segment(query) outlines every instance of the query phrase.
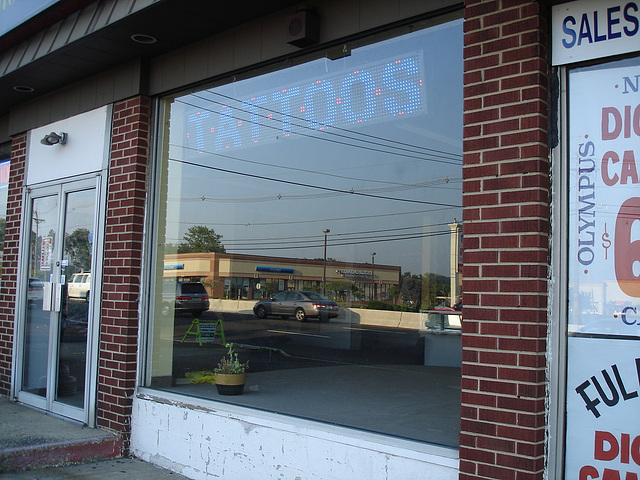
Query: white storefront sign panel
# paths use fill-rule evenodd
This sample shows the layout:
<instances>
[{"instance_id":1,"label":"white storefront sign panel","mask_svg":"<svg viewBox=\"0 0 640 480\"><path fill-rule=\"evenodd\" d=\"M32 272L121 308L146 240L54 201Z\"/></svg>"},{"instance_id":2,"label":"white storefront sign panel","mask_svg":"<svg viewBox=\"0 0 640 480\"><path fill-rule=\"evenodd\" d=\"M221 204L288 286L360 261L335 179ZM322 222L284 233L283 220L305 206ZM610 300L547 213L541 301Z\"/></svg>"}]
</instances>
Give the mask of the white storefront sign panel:
<instances>
[{"instance_id":1,"label":"white storefront sign panel","mask_svg":"<svg viewBox=\"0 0 640 480\"><path fill-rule=\"evenodd\" d=\"M573 70L569 79L569 287L565 478L588 479L631 479L640 477L640 164L640 91L633 84L640 75L640 58L610 65Z\"/></svg>"},{"instance_id":2,"label":"white storefront sign panel","mask_svg":"<svg viewBox=\"0 0 640 480\"><path fill-rule=\"evenodd\" d=\"M108 105L76 116L34 129L30 132L26 178L27 185L32 185L40 183L83 174L101 171L106 165L110 143L111 109ZM66 144L44 145L40 142L44 137L53 132L57 134L67 133Z\"/></svg>"},{"instance_id":3,"label":"white storefront sign panel","mask_svg":"<svg viewBox=\"0 0 640 480\"><path fill-rule=\"evenodd\" d=\"M640 478L640 343L636 340L610 340L570 337L569 342L567 401L567 425L566 468L565 479L623 479Z\"/></svg>"},{"instance_id":4,"label":"white storefront sign panel","mask_svg":"<svg viewBox=\"0 0 640 480\"><path fill-rule=\"evenodd\" d=\"M552 12L552 61L553 65L559 65L632 52L640 50L640 1L620 1L582 0L554 6Z\"/></svg>"},{"instance_id":5,"label":"white storefront sign panel","mask_svg":"<svg viewBox=\"0 0 640 480\"><path fill-rule=\"evenodd\" d=\"M640 164L640 92L627 87L630 80L640 76L640 61L636 61L634 66L572 72L570 79L570 236L570 332L623 335L640 337Z\"/></svg>"}]
</instances>

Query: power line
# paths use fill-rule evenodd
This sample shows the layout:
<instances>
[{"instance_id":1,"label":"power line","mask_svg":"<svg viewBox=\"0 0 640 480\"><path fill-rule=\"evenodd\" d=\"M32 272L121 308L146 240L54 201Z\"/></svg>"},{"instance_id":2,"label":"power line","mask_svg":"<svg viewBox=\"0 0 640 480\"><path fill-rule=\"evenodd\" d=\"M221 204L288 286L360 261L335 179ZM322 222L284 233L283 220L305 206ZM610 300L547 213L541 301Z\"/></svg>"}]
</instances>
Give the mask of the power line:
<instances>
[{"instance_id":1,"label":"power line","mask_svg":"<svg viewBox=\"0 0 640 480\"><path fill-rule=\"evenodd\" d=\"M345 194L350 195L387 200L421 204L429 205L453 207L459 208L461 205L452 204L437 202L432 202L420 200L407 199L385 196L371 194L349 190L339 189L315 185L268 177L244 172L240 172L227 169L190 162L185 160L169 159L169 160L180 163L197 167L204 168L229 174L269 181L285 184Z\"/></svg>"},{"instance_id":2,"label":"power line","mask_svg":"<svg viewBox=\"0 0 640 480\"><path fill-rule=\"evenodd\" d=\"M246 238L242 239L236 238L224 241L225 246L230 245L238 245L266 243L277 241L277 242L292 241L286 243L310 243L318 241L318 235L302 237L298 236L280 237L261 237L257 239ZM377 234L387 232L395 232L436 227L441 227L449 224L445 223L428 225L419 225L406 227L381 229L355 232L335 233L330 234L328 238L343 237L348 237L344 239L352 240L359 239L359 236L366 235ZM385 235L379 235L371 238L381 238ZM392 236L400 235L396 233Z\"/></svg>"},{"instance_id":3,"label":"power line","mask_svg":"<svg viewBox=\"0 0 640 480\"><path fill-rule=\"evenodd\" d=\"M338 193L304 194L306 195L296 194L286 194L278 193L260 197L220 198L207 197L203 195L199 197L184 197L168 198L168 202L176 202L180 203L191 202L234 203L257 203L273 201L326 198L342 195ZM453 189L445 185L459 183L463 179L455 179L453 180L445 179L443 180L436 180L419 184L407 185L403 188L369 189L364 189L360 191L369 193L391 191L405 190L423 188Z\"/></svg>"},{"instance_id":4,"label":"power line","mask_svg":"<svg viewBox=\"0 0 640 480\"><path fill-rule=\"evenodd\" d=\"M397 241L426 238L446 235L450 235L450 231L441 231L443 232L438 232L418 234L399 236L396 238L365 239L357 241L352 241L332 242L330 247L343 246L348 246L362 244L382 243L386 242ZM255 251L292 249L315 248L319 248L323 245L322 241L312 245L295 245L259 247L236 248L230 249L226 253L231 253L245 251Z\"/></svg>"},{"instance_id":5,"label":"power line","mask_svg":"<svg viewBox=\"0 0 640 480\"><path fill-rule=\"evenodd\" d=\"M287 170L288 172L293 171L308 173L342 179L351 180L362 182L377 183L401 186L414 186L418 184L408 184L400 182L396 182L347 176L334 174L330 173L290 166L273 164L269 163L245 159L228 155L211 152L191 147L170 143L169 146L180 148L185 150L189 150L229 159L244 163L248 163L254 165L258 165ZM450 180L448 176L443 179L438 180L447 183L460 180L461 182L461 178L454 178ZM398 165L396 163L392 165Z\"/></svg>"},{"instance_id":6,"label":"power line","mask_svg":"<svg viewBox=\"0 0 640 480\"><path fill-rule=\"evenodd\" d=\"M443 157L443 159L425 157L413 155L402 152L403 149L382 144L379 144L385 148L395 148L398 152L385 150L368 146L370 144L376 144L368 139L366 145L358 145L342 141L338 141L334 139L326 138L300 132L295 132L296 135L330 142L334 144L364 149L375 152L393 155L400 155L407 158L412 158L423 161L429 161L459 166L461 165L461 160L454 160L449 158ZM212 113L218 113L205 107L181 100L177 100L177 102ZM268 129L276 130L280 130L279 127L271 125L259 123L259 125ZM341 137L345 136L336 134L330 132L320 131L321 133ZM207 101L222 105L222 103L200 97L197 97ZM309 127L292 124L299 128L308 129L317 132ZM360 142L365 142L365 140L352 138L349 140ZM242 118L231 116L233 118L243 121L245 120ZM435 155L436 158L441 155ZM421 153L419 152L410 152L413 153Z\"/></svg>"},{"instance_id":7,"label":"power line","mask_svg":"<svg viewBox=\"0 0 640 480\"><path fill-rule=\"evenodd\" d=\"M454 153L431 148L376 136L357 131L351 130L333 125L320 122L315 122L322 126L322 130L316 129L306 126L307 120L303 118L288 114L287 116L303 123L301 124L293 124L298 127L314 131L319 131L324 134L335 136L361 142L366 141L363 140L340 134L325 129L329 129L345 132L351 135L359 135L366 138L368 143L374 144L388 148L396 148L399 150L405 150L414 153L420 153L407 148L394 147L393 144L409 147L413 149L436 153L436 157L439 157L451 160L450 156L456 157L460 162L462 159L462 154ZM206 92L238 103L244 103L238 99L209 89ZM258 109L283 116L282 112L275 110L256 104L250 104ZM191 95L205 101L217 104L217 105L226 106L224 103L209 99L196 94ZM380 140L392 144L392 147L379 142ZM273 127L261 123L258 125L273 128ZM270 116L262 116L260 117L269 120ZM196 105L191 105L197 108L202 108ZM212 111L208 110L213 113L218 113ZM446 157L441 156L446 155Z\"/></svg>"},{"instance_id":8,"label":"power line","mask_svg":"<svg viewBox=\"0 0 640 480\"><path fill-rule=\"evenodd\" d=\"M201 154L206 154L245 163L283 169L289 171L296 171L330 177L356 181L361 182L379 183L402 186L406 186L410 187L415 186L420 187L422 184L409 184L371 179L359 177L351 177L324 172L282 165L273 164L245 159L229 155L201 150L196 148L170 143L169 146L188 150L195 151ZM450 179L446 177L440 181L457 183L463 180L460 178ZM169 159L178 162L188 163L188 162L175 159Z\"/></svg>"},{"instance_id":9,"label":"power line","mask_svg":"<svg viewBox=\"0 0 640 480\"><path fill-rule=\"evenodd\" d=\"M291 225L309 223L321 223L352 220L357 220L375 218L390 217L438 212L456 207L446 207L433 209L394 213L354 216L318 219L296 220L281 222L264 222L222 223L216 222L200 223L201 225L222 226L274 226ZM168 219L166 223L177 224L188 224L192 226L193 222L181 221L175 221Z\"/></svg>"},{"instance_id":10,"label":"power line","mask_svg":"<svg viewBox=\"0 0 640 480\"><path fill-rule=\"evenodd\" d=\"M415 226L396 229L392 228L359 232L355 232L336 234L331 235L332 239L330 245L335 246L352 245L364 243L373 243L420 238L425 238L450 234L450 230L443 230L432 232L408 233L404 234L376 235L372 236L371 233L381 233L393 231L442 226L447 224L440 223L426 226ZM239 250L273 249L296 248L315 248L323 244L317 236L308 236L304 238L294 237L277 237L254 239L237 239L224 241L224 249ZM338 240L332 237L345 237ZM367 235L364 239L361 235Z\"/></svg>"}]
</instances>

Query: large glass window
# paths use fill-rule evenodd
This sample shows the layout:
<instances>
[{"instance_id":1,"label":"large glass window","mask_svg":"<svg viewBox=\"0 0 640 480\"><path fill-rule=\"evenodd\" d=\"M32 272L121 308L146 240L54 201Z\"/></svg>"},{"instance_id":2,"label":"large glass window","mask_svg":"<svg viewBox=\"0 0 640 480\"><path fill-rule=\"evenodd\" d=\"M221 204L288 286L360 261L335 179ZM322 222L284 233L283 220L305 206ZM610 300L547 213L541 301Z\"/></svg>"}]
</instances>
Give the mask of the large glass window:
<instances>
[{"instance_id":1,"label":"large glass window","mask_svg":"<svg viewBox=\"0 0 640 480\"><path fill-rule=\"evenodd\" d=\"M189 395L210 398L319 421L450 446L459 445L461 285L459 249L462 235L462 20L455 20L355 47L338 59L318 58L279 70L229 78L226 82L165 98L161 105L163 131L157 171L153 288L150 310L150 344L146 385ZM231 341L242 361L249 361L248 379L243 396L221 397L206 380ZM207 294L189 294L194 283L202 285Z\"/></svg>"},{"instance_id":2,"label":"large glass window","mask_svg":"<svg viewBox=\"0 0 640 480\"><path fill-rule=\"evenodd\" d=\"M640 463L640 180L638 173L640 126L640 56L617 61L571 69L568 76L569 130L568 171L568 311L567 336L565 478L638 478Z\"/></svg>"}]
</instances>

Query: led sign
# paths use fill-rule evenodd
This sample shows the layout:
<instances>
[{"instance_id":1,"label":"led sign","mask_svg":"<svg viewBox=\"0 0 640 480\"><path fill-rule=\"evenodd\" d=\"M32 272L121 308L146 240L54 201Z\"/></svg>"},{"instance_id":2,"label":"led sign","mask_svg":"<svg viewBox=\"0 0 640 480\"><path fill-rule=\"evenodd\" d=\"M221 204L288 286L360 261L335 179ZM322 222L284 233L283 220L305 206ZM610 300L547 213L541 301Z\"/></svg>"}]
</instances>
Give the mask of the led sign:
<instances>
[{"instance_id":1,"label":"led sign","mask_svg":"<svg viewBox=\"0 0 640 480\"><path fill-rule=\"evenodd\" d=\"M367 65L356 70L328 77L308 80L302 83L242 99L234 99L217 94L215 89L205 94L211 103L204 108L188 108L185 118L186 124L185 143L191 151L210 152L238 148L302 132L307 133L329 129L336 126L345 127L398 116L412 114L421 110L424 104L423 69L421 54L413 54L408 56ZM199 95L198 102L205 106L201 99Z\"/></svg>"}]
</instances>

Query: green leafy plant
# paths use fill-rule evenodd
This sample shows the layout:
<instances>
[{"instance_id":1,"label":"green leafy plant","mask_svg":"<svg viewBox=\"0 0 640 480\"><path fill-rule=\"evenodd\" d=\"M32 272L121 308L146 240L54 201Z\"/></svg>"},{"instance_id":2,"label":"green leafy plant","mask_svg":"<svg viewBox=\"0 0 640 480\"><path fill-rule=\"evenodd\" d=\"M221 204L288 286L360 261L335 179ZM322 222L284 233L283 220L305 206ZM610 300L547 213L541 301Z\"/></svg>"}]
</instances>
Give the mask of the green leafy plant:
<instances>
[{"instance_id":1,"label":"green leafy plant","mask_svg":"<svg viewBox=\"0 0 640 480\"><path fill-rule=\"evenodd\" d=\"M214 370L215 373L220 374L243 374L249 367L248 361L244 362L240 362L238 359L238 354L234 350L232 342L227 344L228 349L227 354L223 356L218 365Z\"/></svg>"},{"instance_id":2,"label":"green leafy plant","mask_svg":"<svg viewBox=\"0 0 640 480\"><path fill-rule=\"evenodd\" d=\"M214 371L197 371L193 372L187 372L184 377L190 378L190 383L194 384L198 384L205 383L215 384L214 375Z\"/></svg>"}]
</instances>

